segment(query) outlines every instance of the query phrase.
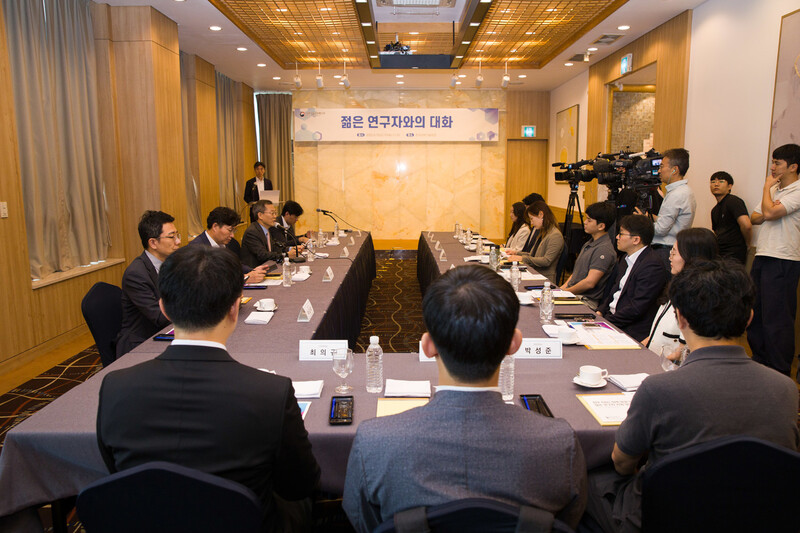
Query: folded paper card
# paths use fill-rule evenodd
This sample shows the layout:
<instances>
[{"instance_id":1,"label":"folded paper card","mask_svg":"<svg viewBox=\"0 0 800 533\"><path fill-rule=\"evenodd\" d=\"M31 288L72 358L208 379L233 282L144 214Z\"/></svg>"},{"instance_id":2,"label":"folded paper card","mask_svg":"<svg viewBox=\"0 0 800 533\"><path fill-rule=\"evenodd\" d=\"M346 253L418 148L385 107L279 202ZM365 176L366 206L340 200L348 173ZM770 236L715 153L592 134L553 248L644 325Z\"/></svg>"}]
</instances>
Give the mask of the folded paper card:
<instances>
[{"instance_id":1,"label":"folded paper card","mask_svg":"<svg viewBox=\"0 0 800 533\"><path fill-rule=\"evenodd\" d=\"M414 381L404 380L386 379L385 397L430 397L431 393L430 381L426 380L422 381Z\"/></svg>"},{"instance_id":2,"label":"folded paper card","mask_svg":"<svg viewBox=\"0 0 800 533\"><path fill-rule=\"evenodd\" d=\"M245 320L245 324L263 325L268 324L274 315L274 312L257 311L253 311Z\"/></svg>"},{"instance_id":3,"label":"folded paper card","mask_svg":"<svg viewBox=\"0 0 800 533\"><path fill-rule=\"evenodd\" d=\"M313 381L291 381L295 391L295 397L299 399L309 399L320 398L324 383L324 380L315 380Z\"/></svg>"}]
</instances>

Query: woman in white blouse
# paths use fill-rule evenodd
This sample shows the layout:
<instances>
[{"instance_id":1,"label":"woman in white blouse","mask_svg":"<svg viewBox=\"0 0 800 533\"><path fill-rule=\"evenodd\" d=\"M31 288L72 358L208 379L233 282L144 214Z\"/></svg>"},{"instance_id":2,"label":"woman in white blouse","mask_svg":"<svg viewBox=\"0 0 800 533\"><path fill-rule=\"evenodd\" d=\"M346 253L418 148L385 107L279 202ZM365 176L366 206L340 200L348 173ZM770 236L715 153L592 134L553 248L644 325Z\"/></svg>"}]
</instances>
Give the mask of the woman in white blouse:
<instances>
[{"instance_id":1,"label":"woman in white blouse","mask_svg":"<svg viewBox=\"0 0 800 533\"><path fill-rule=\"evenodd\" d=\"M676 241L670 252L671 275L676 275L690 262L700 259L715 259L718 254L718 247L716 235L710 230L705 228L691 228L680 231L677 235ZM657 354L661 353L662 345L673 345L676 341L685 344L678 327L674 309L669 300L659 308L650 331L650 335L642 342L646 347Z\"/></svg>"},{"instance_id":2,"label":"woman in white blouse","mask_svg":"<svg viewBox=\"0 0 800 533\"><path fill-rule=\"evenodd\" d=\"M528 221L525 204L521 202L517 202L512 205L510 213L512 224L511 230L504 248L514 250L522 250L530 234L531 230Z\"/></svg>"}]
</instances>

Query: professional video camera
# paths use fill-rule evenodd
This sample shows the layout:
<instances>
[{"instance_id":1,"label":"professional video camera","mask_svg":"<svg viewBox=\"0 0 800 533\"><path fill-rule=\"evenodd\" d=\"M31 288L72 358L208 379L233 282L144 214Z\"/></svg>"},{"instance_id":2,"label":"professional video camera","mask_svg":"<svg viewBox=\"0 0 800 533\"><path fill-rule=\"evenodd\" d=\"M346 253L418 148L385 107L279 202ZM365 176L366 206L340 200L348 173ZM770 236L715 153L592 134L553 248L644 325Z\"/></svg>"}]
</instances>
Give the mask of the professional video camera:
<instances>
[{"instance_id":1,"label":"professional video camera","mask_svg":"<svg viewBox=\"0 0 800 533\"><path fill-rule=\"evenodd\" d=\"M584 160L573 163L567 164L561 162L552 164L552 166L562 169L562 172L555 172L555 177L556 181L568 181L572 189L577 189L578 185L581 181L586 182L592 181L596 176L594 171L590 170L579 170L583 166L594 162L591 160Z\"/></svg>"}]
</instances>

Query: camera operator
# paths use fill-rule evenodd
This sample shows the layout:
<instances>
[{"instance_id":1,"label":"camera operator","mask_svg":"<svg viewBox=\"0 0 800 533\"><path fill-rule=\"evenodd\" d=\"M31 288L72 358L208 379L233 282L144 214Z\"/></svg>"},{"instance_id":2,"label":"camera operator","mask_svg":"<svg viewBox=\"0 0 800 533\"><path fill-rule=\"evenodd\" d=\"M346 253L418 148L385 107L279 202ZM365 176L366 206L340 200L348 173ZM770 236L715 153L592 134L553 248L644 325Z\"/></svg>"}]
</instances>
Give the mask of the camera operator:
<instances>
[{"instance_id":1,"label":"camera operator","mask_svg":"<svg viewBox=\"0 0 800 533\"><path fill-rule=\"evenodd\" d=\"M689 152L681 147L665 151L658 171L661 181L665 184L666 194L656 217L654 213L655 234L651 247L658 252L665 266L669 271L669 253L679 232L692 226L696 207L696 201L685 177L689 167ZM642 210L638 208L634 211L638 214L645 214Z\"/></svg>"}]
</instances>

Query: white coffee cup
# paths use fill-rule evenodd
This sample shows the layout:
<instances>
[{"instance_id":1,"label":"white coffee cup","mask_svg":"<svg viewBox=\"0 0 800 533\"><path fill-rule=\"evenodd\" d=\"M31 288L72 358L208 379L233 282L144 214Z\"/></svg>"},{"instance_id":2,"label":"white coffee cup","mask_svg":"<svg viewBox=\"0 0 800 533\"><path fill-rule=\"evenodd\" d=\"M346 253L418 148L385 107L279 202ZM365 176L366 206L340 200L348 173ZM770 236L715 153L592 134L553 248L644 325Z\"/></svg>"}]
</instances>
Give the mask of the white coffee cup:
<instances>
[{"instance_id":1,"label":"white coffee cup","mask_svg":"<svg viewBox=\"0 0 800 533\"><path fill-rule=\"evenodd\" d=\"M577 339L577 332L572 328L568 326L560 326L558 330L558 337L561 342L570 344L574 343Z\"/></svg>"},{"instance_id":2,"label":"white coffee cup","mask_svg":"<svg viewBox=\"0 0 800 533\"><path fill-rule=\"evenodd\" d=\"M598 385L602 380L608 376L608 371L592 365L585 365L580 367L579 372L579 379L583 382L589 385Z\"/></svg>"},{"instance_id":3,"label":"white coffee cup","mask_svg":"<svg viewBox=\"0 0 800 533\"><path fill-rule=\"evenodd\" d=\"M271 311L275 310L276 306L275 304L275 300L270 298L260 299L256 304L256 308L260 311Z\"/></svg>"}]
</instances>

